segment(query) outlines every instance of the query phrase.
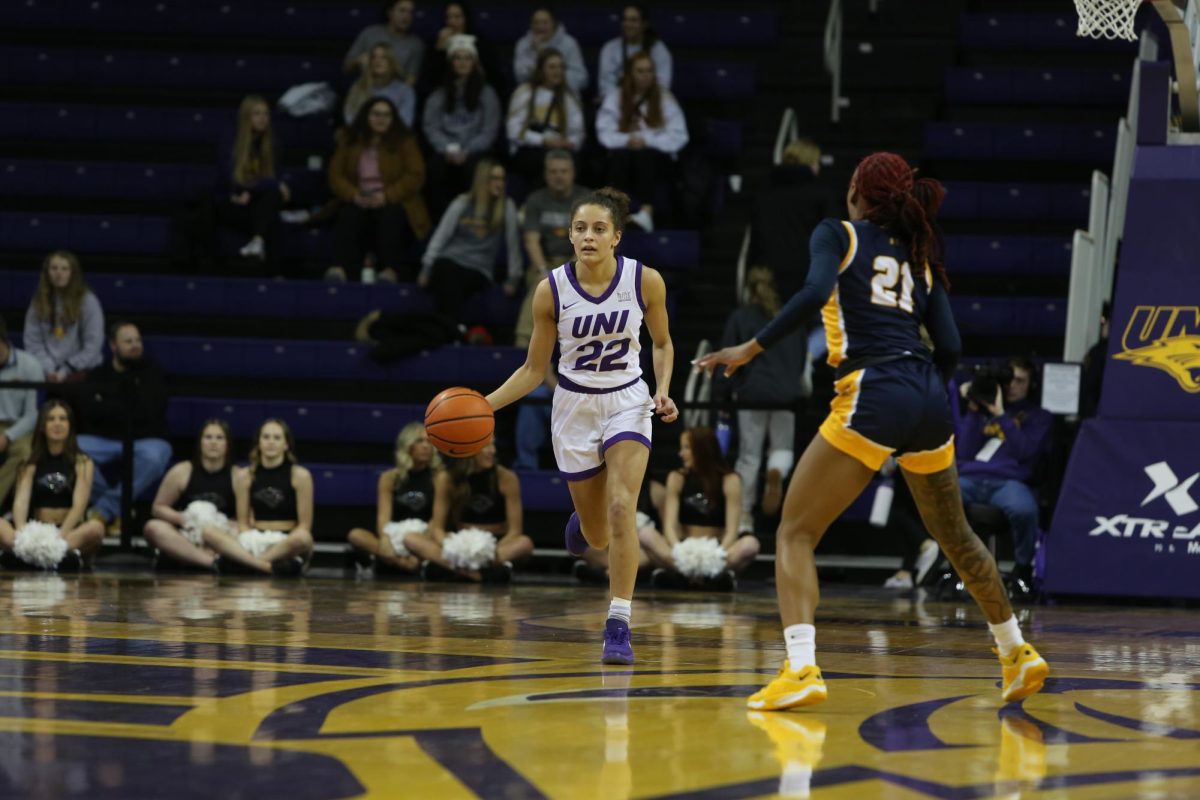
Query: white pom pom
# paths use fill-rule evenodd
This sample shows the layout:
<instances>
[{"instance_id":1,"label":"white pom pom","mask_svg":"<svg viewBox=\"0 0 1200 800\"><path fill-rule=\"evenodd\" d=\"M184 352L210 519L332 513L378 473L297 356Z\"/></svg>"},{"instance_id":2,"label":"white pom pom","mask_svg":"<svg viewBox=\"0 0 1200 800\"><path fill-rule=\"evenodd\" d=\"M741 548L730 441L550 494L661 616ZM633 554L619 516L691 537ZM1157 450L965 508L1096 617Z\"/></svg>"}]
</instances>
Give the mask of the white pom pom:
<instances>
[{"instance_id":1,"label":"white pom pom","mask_svg":"<svg viewBox=\"0 0 1200 800\"><path fill-rule=\"evenodd\" d=\"M495 559L496 547L496 536L486 531L475 528L467 528L448 535L443 543L443 554L449 564L455 569L468 570L477 570L489 564Z\"/></svg>"},{"instance_id":2,"label":"white pom pom","mask_svg":"<svg viewBox=\"0 0 1200 800\"><path fill-rule=\"evenodd\" d=\"M214 528L228 530L230 526L228 518L218 510L213 503L206 501L193 501L187 507L183 513L185 520L181 533L196 546L201 546L203 542L202 532L203 528Z\"/></svg>"},{"instance_id":3,"label":"white pom pom","mask_svg":"<svg viewBox=\"0 0 1200 800\"><path fill-rule=\"evenodd\" d=\"M272 546L287 539L287 534L279 531L267 531L252 529L238 534L238 541L243 548L255 558L260 557Z\"/></svg>"},{"instance_id":4,"label":"white pom pom","mask_svg":"<svg viewBox=\"0 0 1200 800\"><path fill-rule=\"evenodd\" d=\"M636 527L639 529L647 527L657 530L656 526L652 518L644 512L638 511L636 514Z\"/></svg>"},{"instance_id":5,"label":"white pom pom","mask_svg":"<svg viewBox=\"0 0 1200 800\"><path fill-rule=\"evenodd\" d=\"M13 551L18 558L28 564L44 569L54 569L66 554L67 544L57 526L41 522L29 521L16 533Z\"/></svg>"},{"instance_id":6,"label":"white pom pom","mask_svg":"<svg viewBox=\"0 0 1200 800\"><path fill-rule=\"evenodd\" d=\"M400 557L411 557L411 553L404 544L406 534L425 534L429 523L419 519L408 519L397 522L391 522L385 525L383 532L388 538L396 555Z\"/></svg>"},{"instance_id":7,"label":"white pom pom","mask_svg":"<svg viewBox=\"0 0 1200 800\"><path fill-rule=\"evenodd\" d=\"M672 557L679 572L687 578L714 578L726 569L727 554L714 537L691 537L672 547Z\"/></svg>"}]
</instances>

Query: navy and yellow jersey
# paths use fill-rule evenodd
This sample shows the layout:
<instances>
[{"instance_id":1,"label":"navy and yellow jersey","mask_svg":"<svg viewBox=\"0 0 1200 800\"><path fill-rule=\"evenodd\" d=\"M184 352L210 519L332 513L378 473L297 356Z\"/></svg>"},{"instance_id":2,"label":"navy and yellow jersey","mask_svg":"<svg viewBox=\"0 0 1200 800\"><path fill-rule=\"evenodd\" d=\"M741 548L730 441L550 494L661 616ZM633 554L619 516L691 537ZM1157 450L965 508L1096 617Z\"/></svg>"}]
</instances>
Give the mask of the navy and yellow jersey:
<instances>
[{"instance_id":1,"label":"navy and yellow jersey","mask_svg":"<svg viewBox=\"0 0 1200 800\"><path fill-rule=\"evenodd\" d=\"M852 222L824 219L814 231L810 239L811 263L807 283L755 337L766 348L806 321L820 308L826 333L829 365L836 367L847 362L909 356L928 361L933 356L921 339L920 326L926 326L938 357L957 356L961 347L946 293L927 263L915 268L905 244L874 223L865 220Z\"/></svg>"},{"instance_id":2,"label":"navy and yellow jersey","mask_svg":"<svg viewBox=\"0 0 1200 800\"><path fill-rule=\"evenodd\" d=\"M876 471L892 455L908 473L928 474L946 469L954 462L953 432L943 375L951 372L961 350L960 338L952 316L946 291L927 264L915 270L905 246L881 227L867 221L848 222L826 219L813 232L810 243L812 259L807 283L754 338L766 348L821 311L829 348L829 363L836 368L835 397L819 433L830 444ZM921 338L922 324L935 345L932 354Z\"/></svg>"}]
</instances>

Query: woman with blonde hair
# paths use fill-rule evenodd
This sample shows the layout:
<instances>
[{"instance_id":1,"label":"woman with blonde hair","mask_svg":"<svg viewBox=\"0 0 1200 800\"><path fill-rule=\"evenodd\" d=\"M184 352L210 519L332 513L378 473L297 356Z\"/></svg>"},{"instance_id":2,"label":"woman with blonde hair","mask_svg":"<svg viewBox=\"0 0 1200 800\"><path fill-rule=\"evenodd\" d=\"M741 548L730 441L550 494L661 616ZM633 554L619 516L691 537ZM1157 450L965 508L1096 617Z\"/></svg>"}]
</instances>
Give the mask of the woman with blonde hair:
<instances>
[{"instance_id":1,"label":"woman with blonde hair","mask_svg":"<svg viewBox=\"0 0 1200 800\"><path fill-rule=\"evenodd\" d=\"M752 532L759 475L765 444L767 448L766 480L761 508L768 517L778 512L786 479L794 463L795 407L805 393L802 378L804 371L796 369L807 359L807 342L803 331L794 331L782 339L776 347L729 379L718 373L714 380L714 396L720 401L736 404L777 405L775 409L738 409L737 414L739 450L735 468L742 484L740 530ZM744 340L777 315L781 306L772 271L760 266L748 270L743 291L743 304L732 312L726 323L720 346L726 347Z\"/></svg>"},{"instance_id":2,"label":"woman with blonde hair","mask_svg":"<svg viewBox=\"0 0 1200 800\"><path fill-rule=\"evenodd\" d=\"M237 513L237 535L212 526L202 529L203 542L222 556L221 569L236 565L253 573L295 577L302 573L311 557L313 546L313 481L311 473L296 461L294 436L284 420L269 418L261 424L249 457L249 466L236 472L233 479Z\"/></svg>"},{"instance_id":3,"label":"woman with blonde hair","mask_svg":"<svg viewBox=\"0 0 1200 800\"><path fill-rule=\"evenodd\" d=\"M395 105L387 97L373 97L360 107L353 123L339 133L337 147L329 166L329 184L334 195L341 201L335 226L334 263L325 274L327 280L345 281L348 271L360 273L363 283L374 283L376 275L374 268L363 268L364 239L371 239L382 279L395 281L399 276L406 237L410 235L421 241L429 234L430 221L422 190L425 184L425 163L415 135L400 117Z\"/></svg>"},{"instance_id":4,"label":"woman with blonde hair","mask_svg":"<svg viewBox=\"0 0 1200 800\"><path fill-rule=\"evenodd\" d=\"M578 96L567 83L565 62L561 52L551 47L546 47L538 54L534 71L528 81L519 85L510 98L506 129L514 165L532 188L540 186L544 178L544 156L548 149L580 150L585 140L584 116Z\"/></svg>"},{"instance_id":5,"label":"woman with blonde hair","mask_svg":"<svg viewBox=\"0 0 1200 800\"><path fill-rule=\"evenodd\" d=\"M48 382L55 383L83 378L83 374L101 364L105 333L104 315L100 302L86 285L78 257L67 250L55 250L44 259L38 285L26 314L23 336L24 349L36 358L42 366Z\"/></svg>"},{"instance_id":6,"label":"woman with blonde hair","mask_svg":"<svg viewBox=\"0 0 1200 800\"><path fill-rule=\"evenodd\" d=\"M640 204L640 210L629 220L646 231L653 231L653 205L655 188L672 169L674 161L689 139L686 119L677 101L669 90L659 85L654 60L646 51L630 56L622 82L604 97L596 119L597 139L608 151L608 182L629 192Z\"/></svg>"},{"instance_id":7,"label":"woman with blonde hair","mask_svg":"<svg viewBox=\"0 0 1200 800\"><path fill-rule=\"evenodd\" d=\"M348 540L362 558L357 562L366 568L382 568L415 574L421 562L404 547L404 536L409 533L424 532L433 512L435 478L443 471L442 460L429 442L423 422L408 423L400 432L395 443L395 467L383 473L378 483L376 527L374 532L363 528L355 528L348 534Z\"/></svg>"},{"instance_id":8,"label":"woman with blonde hair","mask_svg":"<svg viewBox=\"0 0 1200 800\"><path fill-rule=\"evenodd\" d=\"M402 71L391 46L385 43L373 45L369 52L367 66L349 90L343 108L343 118L347 125L352 123L362 105L372 97L385 97L392 102L404 123L411 128L414 120L416 104L415 90L404 80Z\"/></svg>"},{"instance_id":9,"label":"woman with blonde hair","mask_svg":"<svg viewBox=\"0 0 1200 800\"><path fill-rule=\"evenodd\" d=\"M25 564L63 571L87 566L101 546L104 534L103 525L98 521L84 519L94 475L94 463L77 445L74 415L69 406L56 398L42 404L35 429L29 457L21 467L13 498L12 523L0 517L0 546Z\"/></svg>"},{"instance_id":10,"label":"woman with blonde hair","mask_svg":"<svg viewBox=\"0 0 1200 800\"><path fill-rule=\"evenodd\" d=\"M516 205L506 194L506 175L504 166L491 159L481 159L476 168L471 191L458 196L447 209L432 237L423 256L419 284L432 290L438 312L457 319L463 300L496 282L495 267L502 243L507 252L507 277L502 287L508 296L514 296L522 278L522 262Z\"/></svg>"},{"instance_id":11,"label":"woman with blonde hair","mask_svg":"<svg viewBox=\"0 0 1200 800\"><path fill-rule=\"evenodd\" d=\"M275 244L280 208L291 198L290 189L279 171L280 163L279 149L271 125L270 107L263 96L253 94L245 97L239 105L236 127L232 139L224 141L218 155L217 196L217 216L222 224L252 236L239 252L242 257L277 262Z\"/></svg>"}]
</instances>

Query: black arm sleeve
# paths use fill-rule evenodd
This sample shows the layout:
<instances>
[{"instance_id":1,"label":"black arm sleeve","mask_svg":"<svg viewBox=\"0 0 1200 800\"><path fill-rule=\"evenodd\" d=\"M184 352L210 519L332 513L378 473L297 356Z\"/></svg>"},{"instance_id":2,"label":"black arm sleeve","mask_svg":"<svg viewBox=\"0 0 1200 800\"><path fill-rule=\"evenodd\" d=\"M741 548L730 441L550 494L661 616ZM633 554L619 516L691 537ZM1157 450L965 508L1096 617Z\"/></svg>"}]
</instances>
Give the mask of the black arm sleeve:
<instances>
[{"instance_id":1,"label":"black arm sleeve","mask_svg":"<svg viewBox=\"0 0 1200 800\"><path fill-rule=\"evenodd\" d=\"M956 369L962 350L961 338L953 316L947 292L941 282L935 281L929 300L928 313L924 322L934 346L933 361L943 376L948 381Z\"/></svg>"},{"instance_id":2,"label":"black arm sleeve","mask_svg":"<svg viewBox=\"0 0 1200 800\"><path fill-rule=\"evenodd\" d=\"M842 259L849 246L849 238L840 222L828 218L817 226L810 239L810 265L806 283L784 306L776 316L756 334L755 338L764 349L770 347L806 322L826 304L835 288Z\"/></svg>"}]
</instances>

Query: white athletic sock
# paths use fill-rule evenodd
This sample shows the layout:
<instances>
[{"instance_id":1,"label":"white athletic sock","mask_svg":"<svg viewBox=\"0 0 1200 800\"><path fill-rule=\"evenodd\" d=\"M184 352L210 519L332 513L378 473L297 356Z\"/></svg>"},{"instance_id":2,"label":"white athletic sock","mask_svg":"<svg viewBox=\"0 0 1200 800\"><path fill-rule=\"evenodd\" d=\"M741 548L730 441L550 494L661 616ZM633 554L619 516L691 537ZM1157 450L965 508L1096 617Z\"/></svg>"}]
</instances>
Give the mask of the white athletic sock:
<instances>
[{"instance_id":1,"label":"white athletic sock","mask_svg":"<svg viewBox=\"0 0 1200 800\"><path fill-rule=\"evenodd\" d=\"M1001 655L1008 657L1015 650L1025 644L1015 615L1000 624L989 624L988 626L996 642Z\"/></svg>"},{"instance_id":2,"label":"white athletic sock","mask_svg":"<svg viewBox=\"0 0 1200 800\"><path fill-rule=\"evenodd\" d=\"M781 776L778 793L783 798L809 798L811 791L811 779L813 772L812 766L794 761L788 761L784 766Z\"/></svg>"},{"instance_id":3,"label":"white athletic sock","mask_svg":"<svg viewBox=\"0 0 1200 800\"><path fill-rule=\"evenodd\" d=\"M629 624L631 620L631 600L616 597L612 597L608 613L608 619L617 619Z\"/></svg>"},{"instance_id":4,"label":"white athletic sock","mask_svg":"<svg viewBox=\"0 0 1200 800\"><path fill-rule=\"evenodd\" d=\"M793 671L799 671L802 667L815 664L815 626L808 624L795 624L784 629L784 636L788 654L789 668Z\"/></svg>"}]
</instances>

